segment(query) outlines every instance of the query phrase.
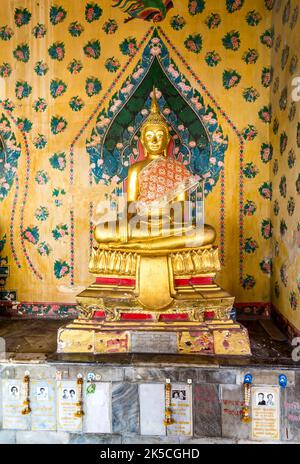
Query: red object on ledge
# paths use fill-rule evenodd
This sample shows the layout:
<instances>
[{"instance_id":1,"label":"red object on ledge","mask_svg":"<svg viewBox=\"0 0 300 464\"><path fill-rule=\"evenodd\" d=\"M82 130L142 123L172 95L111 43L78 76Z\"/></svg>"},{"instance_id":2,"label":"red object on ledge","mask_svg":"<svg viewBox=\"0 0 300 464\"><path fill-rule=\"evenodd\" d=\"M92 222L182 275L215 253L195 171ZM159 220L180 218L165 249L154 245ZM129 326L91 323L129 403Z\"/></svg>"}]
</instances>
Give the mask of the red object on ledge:
<instances>
[{"instance_id":1,"label":"red object on ledge","mask_svg":"<svg viewBox=\"0 0 300 464\"><path fill-rule=\"evenodd\" d=\"M189 279L183 279L181 278L175 279L175 286L184 286L203 285L208 285L213 284L213 277L193 277Z\"/></svg>"}]
</instances>

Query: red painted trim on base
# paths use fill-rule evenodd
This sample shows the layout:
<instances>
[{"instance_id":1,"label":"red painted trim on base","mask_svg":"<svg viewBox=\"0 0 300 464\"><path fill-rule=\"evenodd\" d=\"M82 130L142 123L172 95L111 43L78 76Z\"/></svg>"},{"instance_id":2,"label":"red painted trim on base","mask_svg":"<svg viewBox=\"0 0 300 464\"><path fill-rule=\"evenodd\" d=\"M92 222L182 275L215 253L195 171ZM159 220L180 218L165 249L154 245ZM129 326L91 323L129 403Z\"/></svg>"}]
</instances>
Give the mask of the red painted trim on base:
<instances>
[{"instance_id":1,"label":"red painted trim on base","mask_svg":"<svg viewBox=\"0 0 300 464\"><path fill-rule=\"evenodd\" d=\"M135 287L135 283L136 283L135 279L121 278L101 277L97 277L96 280L96 284L110 285L117 286L126 286Z\"/></svg>"},{"instance_id":2,"label":"red painted trim on base","mask_svg":"<svg viewBox=\"0 0 300 464\"><path fill-rule=\"evenodd\" d=\"M152 320L152 318L151 314L147 314L131 313L122 313L121 316L121 320Z\"/></svg>"},{"instance_id":3,"label":"red painted trim on base","mask_svg":"<svg viewBox=\"0 0 300 464\"><path fill-rule=\"evenodd\" d=\"M193 277L189 279L183 279L181 278L175 279L175 286L183 286L202 285L208 285L213 283L213 278L211 277Z\"/></svg>"},{"instance_id":4,"label":"red painted trim on base","mask_svg":"<svg viewBox=\"0 0 300 464\"><path fill-rule=\"evenodd\" d=\"M188 314L184 313L181 313L177 314L161 314L159 320L162 321L182 321L182 320L186 321L189 319Z\"/></svg>"}]
</instances>

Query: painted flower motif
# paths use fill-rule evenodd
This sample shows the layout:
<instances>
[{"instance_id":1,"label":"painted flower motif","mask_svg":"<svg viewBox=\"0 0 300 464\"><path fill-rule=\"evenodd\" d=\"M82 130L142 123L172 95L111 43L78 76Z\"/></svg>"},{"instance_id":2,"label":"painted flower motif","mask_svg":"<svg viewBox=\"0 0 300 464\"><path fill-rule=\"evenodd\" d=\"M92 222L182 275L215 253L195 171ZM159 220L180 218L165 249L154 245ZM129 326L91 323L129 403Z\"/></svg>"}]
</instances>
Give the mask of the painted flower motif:
<instances>
[{"instance_id":1,"label":"painted flower motif","mask_svg":"<svg viewBox=\"0 0 300 464\"><path fill-rule=\"evenodd\" d=\"M243 59L246 63L247 64L255 64L259 56L259 54L257 50L249 48L243 55Z\"/></svg>"},{"instance_id":2,"label":"painted flower motif","mask_svg":"<svg viewBox=\"0 0 300 464\"><path fill-rule=\"evenodd\" d=\"M70 271L70 267L66 261L62 260L56 260L54 264L54 273L56 278L59 279L60 279L69 274Z\"/></svg>"},{"instance_id":3,"label":"painted flower motif","mask_svg":"<svg viewBox=\"0 0 300 464\"><path fill-rule=\"evenodd\" d=\"M18 28L24 25L28 24L31 18L31 14L25 7L24 9L20 8L16 8L14 14L14 19L15 23Z\"/></svg>"},{"instance_id":4,"label":"painted flower motif","mask_svg":"<svg viewBox=\"0 0 300 464\"><path fill-rule=\"evenodd\" d=\"M282 41L281 35L278 35L275 41L275 52L277 53L279 50L281 45L281 41Z\"/></svg>"},{"instance_id":5,"label":"painted flower motif","mask_svg":"<svg viewBox=\"0 0 300 464\"><path fill-rule=\"evenodd\" d=\"M258 167L252 162L247 162L249 163L246 163L243 169L243 173L246 178L255 178L259 171Z\"/></svg>"},{"instance_id":6,"label":"painted flower motif","mask_svg":"<svg viewBox=\"0 0 300 464\"><path fill-rule=\"evenodd\" d=\"M244 249L245 253L250 254L254 253L258 247L258 243L251 237L244 239Z\"/></svg>"},{"instance_id":7,"label":"painted flower motif","mask_svg":"<svg viewBox=\"0 0 300 464\"><path fill-rule=\"evenodd\" d=\"M137 43L135 38L133 37L129 37L125 39L124 40L119 46L120 49L123 55L127 55L132 56L137 52Z\"/></svg>"},{"instance_id":8,"label":"painted flower motif","mask_svg":"<svg viewBox=\"0 0 300 464\"><path fill-rule=\"evenodd\" d=\"M171 17L170 23L171 27L175 30L180 30L186 25L186 21L185 20L182 16L178 15Z\"/></svg>"},{"instance_id":9,"label":"painted flower motif","mask_svg":"<svg viewBox=\"0 0 300 464\"><path fill-rule=\"evenodd\" d=\"M65 170L66 166L66 154L63 152L55 152L49 159L49 161L53 169L57 169L60 171L61 171Z\"/></svg>"},{"instance_id":10,"label":"painted flower motif","mask_svg":"<svg viewBox=\"0 0 300 464\"><path fill-rule=\"evenodd\" d=\"M18 127L20 131L28 133L31 130L32 126L32 122L27 118L21 119L23 118L17 118L17 127Z\"/></svg>"},{"instance_id":11,"label":"painted flower motif","mask_svg":"<svg viewBox=\"0 0 300 464\"><path fill-rule=\"evenodd\" d=\"M76 21L71 23L70 24L68 30L71 36L74 37L79 37L82 33L84 30L84 29L83 25Z\"/></svg>"},{"instance_id":12,"label":"painted flower motif","mask_svg":"<svg viewBox=\"0 0 300 464\"><path fill-rule=\"evenodd\" d=\"M290 29L292 30L295 26L297 24L299 13L299 6L295 6L295 7L292 14L290 25Z\"/></svg>"},{"instance_id":13,"label":"painted flower motif","mask_svg":"<svg viewBox=\"0 0 300 464\"><path fill-rule=\"evenodd\" d=\"M47 142L47 140L45 136L41 134L38 134L33 140L33 145L34 145L36 149L42 149L46 146Z\"/></svg>"},{"instance_id":14,"label":"painted flower motif","mask_svg":"<svg viewBox=\"0 0 300 464\"><path fill-rule=\"evenodd\" d=\"M63 42L62 42L56 41L58 42L54 42L48 49L49 57L50 55L51 59L61 61L64 59L65 53L65 46Z\"/></svg>"},{"instance_id":15,"label":"painted flower motif","mask_svg":"<svg viewBox=\"0 0 300 464\"><path fill-rule=\"evenodd\" d=\"M259 117L262 121L266 123L270 123L272 118L272 110L271 105L267 105L269 106L264 106L258 113Z\"/></svg>"},{"instance_id":16,"label":"painted flower motif","mask_svg":"<svg viewBox=\"0 0 300 464\"><path fill-rule=\"evenodd\" d=\"M263 219L261 223L261 232L262 236L264 239L268 239L272 237L272 224L270 219Z\"/></svg>"},{"instance_id":17,"label":"painted flower motif","mask_svg":"<svg viewBox=\"0 0 300 464\"><path fill-rule=\"evenodd\" d=\"M293 197L291 197L288 199L287 206L287 211L290 217L291 216L294 214L296 203L295 205L295 201Z\"/></svg>"},{"instance_id":18,"label":"painted flower motif","mask_svg":"<svg viewBox=\"0 0 300 464\"><path fill-rule=\"evenodd\" d=\"M278 200L276 199L274 202L273 209L274 215L277 216L278 216L279 212L280 212L280 208Z\"/></svg>"},{"instance_id":19,"label":"painted flower motif","mask_svg":"<svg viewBox=\"0 0 300 464\"><path fill-rule=\"evenodd\" d=\"M242 282L242 286L245 290L249 290L255 287L256 282L254 277L248 274L246 274L246 276L243 280Z\"/></svg>"},{"instance_id":20,"label":"painted flower motif","mask_svg":"<svg viewBox=\"0 0 300 464\"><path fill-rule=\"evenodd\" d=\"M287 100L288 94L287 87L284 87L282 90L279 101L279 106L282 111L286 109L287 104Z\"/></svg>"},{"instance_id":21,"label":"painted flower motif","mask_svg":"<svg viewBox=\"0 0 300 464\"><path fill-rule=\"evenodd\" d=\"M72 110L76 112L80 111L84 106L84 103L82 99L78 96L75 96L71 98L69 102L69 105Z\"/></svg>"},{"instance_id":22,"label":"painted flower motif","mask_svg":"<svg viewBox=\"0 0 300 464\"><path fill-rule=\"evenodd\" d=\"M98 59L100 57L101 49L100 43L99 40L90 40L83 48L83 50L85 54L88 58Z\"/></svg>"},{"instance_id":23,"label":"painted flower motif","mask_svg":"<svg viewBox=\"0 0 300 464\"><path fill-rule=\"evenodd\" d=\"M5 62L1 65L0 66L0 76L3 78L9 77L11 75L12 69L10 64Z\"/></svg>"},{"instance_id":24,"label":"painted flower motif","mask_svg":"<svg viewBox=\"0 0 300 464\"><path fill-rule=\"evenodd\" d=\"M296 311L297 309L298 303L297 299L297 295L296 295L295 291L291 291L290 294L289 299L290 305L292 310Z\"/></svg>"},{"instance_id":25,"label":"painted flower motif","mask_svg":"<svg viewBox=\"0 0 300 464\"><path fill-rule=\"evenodd\" d=\"M199 34L191 34L185 39L184 44L186 48L186 49L192 52L197 54L201 52L202 48L202 36Z\"/></svg>"},{"instance_id":26,"label":"painted flower motif","mask_svg":"<svg viewBox=\"0 0 300 464\"><path fill-rule=\"evenodd\" d=\"M260 95L258 91L258 90L253 87L249 87L249 88L244 89L243 94L243 98L244 96L245 101L250 102L255 102Z\"/></svg>"},{"instance_id":27,"label":"painted flower motif","mask_svg":"<svg viewBox=\"0 0 300 464\"><path fill-rule=\"evenodd\" d=\"M273 28L269 28L271 29L267 29L264 33L261 34L260 39L261 43L265 45L269 48L270 48L273 46L274 36L274 32Z\"/></svg>"},{"instance_id":28,"label":"painted flower motif","mask_svg":"<svg viewBox=\"0 0 300 464\"><path fill-rule=\"evenodd\" d=\"M62 132L66 129L67 125L67 121L61 116L53 116L52 115L50 124L51 130L51 132L55 135L56 135Z\"/></svg>"},{"instance_id":29,"label":"painted flower motif","mask_svg":"<svg viewBox=\"0 0 300 464\"><path fill-rule=\"evenodd\" d=\"M273 148L272 144L264 143L261 146L260 154L262 162L264 163L268 163L272 159L273 155Z\"/></svg>"},{"instance_id":30,"label":"painted flower motif","mask_svg":"<svg viewBox=\"0 0 300 464\"><path fill-rule=\"evenodd\" d=\"M289 57L289 54L290 50L288 45L287 45L283 48L281 56L281 69L283 70L285 67Z\"/></svg>"},{"instance_id":31,"label":"painted flower motif","mask_svg":"<svg viewBox=\"0 0 300 464\"><path fill-rule=\"evenodd\" d=\"M246 141L250 141L254 140L258 133L258 132L255 126L249 124L247 127L242 130L242 133L243 137Z\"/></svg>"},{"instance_id":32,"label":"painted flower motif","mask_svg":"<svg viewBox=\"0 0 300 464\"><path fill-rule=\"evenodd\" d=\"M42 256L49 256L52 251L52 249L49 244L48 244L45 242L40 242L37 248L38 253Z\"/></svg>"},{"instance_id":33,"label":"painted flower motif","mask_svg":"<svg viewBox=\"0 0 300 464\"><path fill-rule=\"evenodd\" d=\"M41 206L37 208L35 212L35 216L38 221L44 221L48 218L49 214L49 211L47 207Z\"/></svg>"},{"instance_id":34,"label":"painted flower motif","mask_svg":"<svg viewBox=\"0 0 300 464\"><path fill-rule=\"evenodd\" d=\"M297 140L297 147L300 148L300 122L298 122L297 127L296 142Z\"/></svg>"},{"instance_id":35,"label":"painted flower motif","mask_svg":"<svg viewBox=\"0 0 300 464\"><path fill-rule=\"evenodd\" d=\"M288 0L285 5L282 16L282 24L286 24L289 20L290 16L291 8L290 0Z\"/></svg>"},{"instance_id":36,"label":"painted flower motif","mask_svg":"<svg viewBox=\"0 0 300 464\"><path fill-rule=\"evenodd\" d=\"M257 208L255 202L251 200L247 200L244 206L244 210L243 211L245 216L253 216L256 211Z\"/></svg>"},{"instance_id":37,"label":"painted flower motif","mask_svg":"<svg viewBox=\"0 0 300 464\"><path fill-rule=\"evenodd\" d=\"M48 72L49 68L47 64L41 60L41 61L36 62L36 64L34 68L35 71L38 76L43 76Z\"/></svg>"},{"instance_id":38,"label":"painted flower motif","mask_svg":"<svg viewBox=\"0 0 300 464\"><path fill-rule=\"evenodd\" d=\"M273 133L276 135L278 132L279 126L279 122L277 117L275 117L273 123Z\"/></svg>"},{"instance_id":39,"label":"painted flower motif","mask_svg":"<svg viewBox=\"0 0 300 464\"><path fill-rule=\"evenodd\" d=\"M105 66L108 71L112 73L116 72L120 67L120 63L119 60L114 57L110 57L112 58L108 58L105 63Z\"/></svg>"},{"instance_id":40,"label":"painted flower motif","mask_svg":"<svg viewBox=\"0 0 300 464\"><path fill-rule=\"evenodd\" d=\"M223 84L224 88L228 90L229 89L234 87L238 85L241 79L241 76L236 70L228 69L223 71Z\"/></svg>"},{"instance_id":41,"label":"painted flower motif","mask_svg":"<svg viewBox=\"0 0 300 464\"><path fill-rule=\"evenodd\" d=\"M235 51L239 49L240 45L240 35L238 31L231 31L227 33L222 39L223 46L227 49Z\"/></svg>"},{"instance_id":42,"label":"painted flower motif","mask_svg":"<svg viewBox=\"0 0 300 464\"><path fill-rule=\"evenodd\" d=\"M285 131L280 134L280 151L281 155L283 154L286 149L288 141L288 137Z\"/></svg>"},{"instance_id":43,"label":"painted flower motif","mask_svg":"<svg viewBox=\"0 0 300 464\"><path fill-rule=\"evenodd\" d=\"M6 41L10 40L14 34L13 30L9 27L6 25L1 27L0 28L0 39Z\"/></svg>"},{"instance_id":44,"label":"painted flower motif","mask_svg":"<svg viewBox=\"0 0 300 464\"><path fill-rule=\"evenodd\" d=\"M29 47L27 44L20 44L14 49L13 54L13 55L17 60L25 63L29 61L30 56L30 52Z\"/></svg>"},{"instance_id":45,"label":"painted flower motif","mask_svg":"<svg viewBox=\"0 0 300 464\"><path fill-rule=\"evenodd\" d=\"M102 88L101 82L100 82L98 78L94 77L88 77L86 80L85 90L87 95L90 97L94 95L95 95L99 94Z\"/></svg>"},{"instance_id":46,"label":"painted flower motif","mask_svg":"<svg viewBox=\"0 0 300 464\"><path fill-rule=\"evenodd\" d=\"M54 25L56 25L60 23L66 18L67 14L66 10L61 6L51 6L49 14L51 24Z\"/></svg>"},{"instance_id":47,"label":"painted flower motif","mask_svg":"<svg viewBox=\"0 0 300 464\"><path fill-rule=\"evenodd\" d=\"M280 235L283 237L286 233L287 229L287 225L285 220L283 219L281 219L279 228L280 230Z\"/></svg>"},{"instance_id":48,"label":"painted flower motif","mask_svg":"<svg viewBox=\"0 0 300 464\"><path fill-rule=\"evenodd\" d=\"M229 13L233 13L241 9L244 3L244 0L226 0L226 6L227 10Z\"/></svg>"},{"instance_id":49,"label":"painted flower motif","mask_svg":"<svg viewBox=\"0 0 300 464\"><path fill-rule=\"evenodd\" d=\"M300 175L299 173L295 183L296 185L296 190L299 195L300 193Z\"/></svg>"},{"instance_id":50,"label":"painted flower motif","mask_svg":"<svg viewBox=\"0 0 300 464\"><path fill-rule=\"evenodd\" d=\"M264 67L262 71L261 80L262 85L267 88L268 87L269 87L272 81L273 75L273 67Z\"/></svg>"},{"instance_id":51,"label":"painted flower motif","mask_svg":"<svg viewBox=\"0 0 300 464\"><path fill-rule=\"evenodd\" d=\"M54 204L57 208L58 207L62 206L63 203L62 198L65 194L66 196L66 192L64 189L58 188L54 188L52 192L52 196L54 199Z\"/></svg>"},{"instance_id":52,"label":"painted flower motif","mask_svg":"<svg viewBox=\"0 0 300 464\"><path fill-rule=\"evenodd\" d=\"M259 192L260 194L263 198L271 200L272 198L272 182L264 182L259 188Z\"/></svg>"},{"instance_id":53,"label":"painted flower motif","mask_svg":"<svg viewBox=\"0 0 300 464\"><path fill-rule=\"evenodd\" d=\"M283 175L280 180L279 184L279 188L280 194L284 199L286 196L286 190L287 186L286 181L286 177Z\"/></svg>"},{"instance_id":54,"label":"painted flower motif","mask_svg":"<svg viewBox=\"0 0 300 464\"><path fill-rule=\"evenodd\" d=\"M215 13L212 13L206 18L205 23L209 29L216 29L221 23L221 17L219 14Z\"/></svg>"},{"instance_id":55,"label":"painted flower motif","mask_svg":"<svg viewBox=\"0 0 300 464\"><path fill-rule=\"evenodd\" d=\"M46 25L39 23L32 29L32 33L34 37L38 39L38 38L42 38L46 35L47 31Z\"/></svg>"},{"instance_id":56,"label":"painted flower motif","mask_svg":"<svg viewBox=\"0 0 300 464\"><path fill-rule=\"evenodd\" d=\"M288 154L288 166L291 170L294 166L296 161L296 157L295 152L293 148L291 148Z\"/></svg>"},{"instance_id":57,"label":"painted flower motif","mask_svg":"<svg viewBox=\"0 0 300 464\"><path fill-rule=\"evenodd\" d=\"M62 95L66 92L67 88L67 86L62 80L58 79L52 79L50 83L50 93L53 98L56 98Z\"/></svg>"},{"instance_id":58,"label":"painted flower motif","mask_svg":"<svg viewBox=\"0 0 300 464\"><path fill-rule=\"evenodd\" d=\"M274 160L273 169L273 173L275 176L278 172L279 167L278 163L278 159L276 159Z\"/></svg>"},{"instance_id":59,"label":"painted flower motif","mask_svg":"<svg viewBox=\"0 0 300 464\"><path fill-rule=\"evenodd\" d=\"M107 34L113 34L117 31L118 27L118 26L117 22L113 19L108 19L103 25L102 30Z\"/></svg>"},{"instance_id":60,"label":"painted flower motif","mask_svg":"<svg viewBox=\"0 0 300 464\"><path fill-rule=\"evenodd\" d=\"M43 112L45 111L47 107L47 103L45 99L41 97L34 101L33 108L36 112Z\"/></svg>"},{"instance_id":61,"label":"painted flower motif","mask_svg":"<svg viewBox=\"0 0 300 464\"><path fill-rule=\"evenodd\" d=\"M289 71L290 74L294 74L295 70L296 71L298 64L298 57L297 55L293 55L290 62Z\"/></svg>"},{"instance_id":62,"label":"painted flower motif","mask_svg":"<svg viewBox=\"0 0 300 464\"><path fill-rule=\"evenodd\" d=\"M86 21L90 23L97 20L101 17L102 13L102 9L98 4L94 3L87 3L85 10L85 17Z\"/></svg>"},{"instance_id":63,"label":"painted flower motif","mask_svg":"<svg viewBox=\"0 0 300 464\"><path fill-rule=\"evenodd\" d=\"M274 81L273 88L273 94L275 95L277 92L279 88L279 82L280 84L279 77L280 76L277 76Z\"/></svg>"},{"instance_id":64,"label":"painted flower motif","mask_svg":"<svg viewBox=\"0 0 300 464\"><path fill-rule=\"evenodd\" d=\"M248 12L246 16L246 20L249 26L256 26L261 22L262 18L261 14L255 10L252 10Z\"/></svg>"},{"instance_id":65,"label":"painted flower motif","mask_svg":"<svg viewBox=\"0 0 300 464\"><path fill-rule=\"evenodd\" d=\"M68 228L67 224L58 224L53 230L52 228L52 233L53 237L56 241L68 235L69 235Z\"/></svg>"},{"instance_id":66,"label":"painted flower motif","mask_svg":"<svg viewBox=\"0 0 300 464\"><path fill-rule=\"evenodd\" d=\"M13 102L7 98L8 99L3 100L3 108L8 111L11 112L15 109L15 106Z\"/></svg>"},{"instance_id":67,"label":"painted flower motif","mask_svg":"<svg viewBox=\"0 0 300 464\"><path fill-rule=\"evenodd\" d=\"M26 98L31 94L32 90L32 88L27 82L23 81L19 80L21 81L17 81L15 87L15 94L17 99L21 99Z\"/></svg>"},{"instance_id":68,"label":"painted flower motif","mask_svg":"<svg viewBox=\"0 0 300 464\"><path fill-rule=\"evenodd\" d=\"M193 16L197 14L202 13L205 7L205 0L189 0L188 7L189 14Z\"/></svg>"},{"instance_id":69,"label":"painted flower motif","mask_svg":"<svg viewBox=\"0 0 300 464\"><path fill-rule=\"evenodd\" d=\"M282 282L285 287L287 287L288 283L288 279L287 268L285 264L283 264L280 268L280 277Z\"/></svg>"},{"instance_id":70,"label":"painted flower motif","mask_svg":"<svg viewBox=\"0 0 300 464\"><path fill-rule=\"evenodd\" d=\"M49 176L47 172L43 170L41 170L36 173L35 180L39 185L44 185L48 183L50 177Z\"/></svg>"},{"instance_id":71,"label":"painted flower motif","mask_svg":"<svg viewBox=\"0 0 300 464\"><path fill-rule=\"evenodd\" d=\"M220 55L214 50L213 51L207 52L205 56L205 60L208 66L213 67L217 66L221 59Z\"/></svg>"},{"instance_id":72,"label":"painted flower motif","mask_svg":"<svg viewBox=\"0 0 300 464\"><path fill-rule=\"evenodd\" d=\"M261 270L264 274L271 275L272 273L272 258L270 257L264 257L262 261L260 261L259 265Z\"/></svg>"},{"instance_id":73,"label":"painted flower motif","mask_svg":"<svg viewBox=\"0 0 300 464\"><path fill-rule=\"evenodd\" d=\"M38 243L39 239L39 230L37 226L28 226L22 233L22 238L35 245Z\"/></svg>"},{"instance_id":74,"label":"painted flower motif","mask_svg":"<svg viewBox=\"0 0 300 464\"><path fill-rule=\"evenodd\" d=\"M294 119L296 115L296 102L292 101L294 102L291 102L291 107L290 105L289 111L288 118L291 123Z\"/></svg>"},{"instance_id":75,"label":"painted flower motif","mask_svg":"<svg viewBox=\"0 0 300 464\"><path fill-rule=\"evenodd\" d=\"M69 64L68 67L69 72L73 75L75 75L79 73L82 70L83 66L81 61L74 58Z\"/></svg>"}]
</instances>

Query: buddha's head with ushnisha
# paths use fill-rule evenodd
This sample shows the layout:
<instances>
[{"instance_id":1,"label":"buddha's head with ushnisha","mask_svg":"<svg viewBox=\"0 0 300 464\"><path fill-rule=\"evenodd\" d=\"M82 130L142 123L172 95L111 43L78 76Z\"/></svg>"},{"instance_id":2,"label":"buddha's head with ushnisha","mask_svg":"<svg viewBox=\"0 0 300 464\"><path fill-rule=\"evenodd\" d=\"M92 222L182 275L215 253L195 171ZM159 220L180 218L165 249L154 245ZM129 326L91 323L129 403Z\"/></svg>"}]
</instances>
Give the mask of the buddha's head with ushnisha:
<instances>
[{"instance_id":1,"label":"buddha's head with ushnisha","mask_svg":"<svg viewBox=\"0 0 300 464\"><path fill-rule=\"evenodd\" d=\"M170 139L170 135L167 123L161 114L159 108L156 98L155 87L153 90L153 96L152 100L150 113L141 128L141 141L146 153L144 154L154 157L158 156L165 155Z\"/></svg>"}]
</instances>

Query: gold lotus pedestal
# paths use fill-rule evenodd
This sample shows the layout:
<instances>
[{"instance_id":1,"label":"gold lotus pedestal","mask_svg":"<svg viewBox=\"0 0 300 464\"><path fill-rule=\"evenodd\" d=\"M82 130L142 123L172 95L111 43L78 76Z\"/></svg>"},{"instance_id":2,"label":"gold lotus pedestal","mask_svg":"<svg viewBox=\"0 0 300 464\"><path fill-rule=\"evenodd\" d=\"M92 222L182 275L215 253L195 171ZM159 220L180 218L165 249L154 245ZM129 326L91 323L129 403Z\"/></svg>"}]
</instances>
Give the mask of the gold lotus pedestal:
<instances>
[{"instance_id":1,"label":"gold lotus pedestal","mask_svg":"<svg viewBox=\"0 0 300 464\"><path fill-rule=\"evenodd\" d=\"M247 330L231 318L234 298L215 283L215 277L220 268L217 247L212 245L195 248L186 248L179 250L160 250L155 253L148 251L112 250L100 246L94 250L89 267L90 272L96 276L95 282L76 297L81 314L80 318L60 329L58 333L58 353L172 353L249 356L251 352Z\"/></svg>"}]
</instances>

